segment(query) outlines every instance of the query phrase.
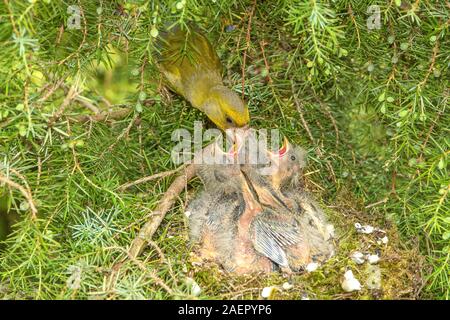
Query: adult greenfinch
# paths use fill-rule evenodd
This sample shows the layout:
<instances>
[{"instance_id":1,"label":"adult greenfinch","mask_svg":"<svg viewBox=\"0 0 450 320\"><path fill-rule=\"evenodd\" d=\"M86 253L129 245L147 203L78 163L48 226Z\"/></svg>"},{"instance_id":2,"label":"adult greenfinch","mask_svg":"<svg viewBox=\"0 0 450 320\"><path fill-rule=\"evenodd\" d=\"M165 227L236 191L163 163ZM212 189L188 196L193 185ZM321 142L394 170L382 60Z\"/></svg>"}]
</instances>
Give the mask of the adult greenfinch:
<instances>
[{"instance_id":1,"label":"adult greenfinch","mask_svg":"<svg viewBox=\"0 0 450 320\"><path fill-rule=\"evenodd\" d=\"M182 30L179 26L161 34L159 62L160 69L171 89L182 96L194 106L203 112L222 130L230 128L243 127L249 123L249 113L248 108L235 92L224 86L222 78L222 66L218 56L208 39L193 26L188 30Z\"/></svg>"}]
</instances>

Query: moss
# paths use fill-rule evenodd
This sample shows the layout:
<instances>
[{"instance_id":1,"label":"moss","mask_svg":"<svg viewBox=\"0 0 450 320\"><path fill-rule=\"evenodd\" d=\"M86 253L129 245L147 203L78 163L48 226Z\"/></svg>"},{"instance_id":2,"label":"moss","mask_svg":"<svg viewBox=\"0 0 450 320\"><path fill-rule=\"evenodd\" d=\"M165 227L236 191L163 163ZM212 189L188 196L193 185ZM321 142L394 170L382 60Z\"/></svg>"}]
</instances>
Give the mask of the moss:
<instances>
[{"instance_id":1,"label":"moss","mask_svg":"<svg viewBox=\"0 0 450 320\"><path fill-rule=\"evenodd\" d=\"M421 272L424 268L425 260L420 254L418 248L408 248L399 237L398 231L391 222L386 220L382 214L373 209L370 213L363 214L364 209L356 203L350 202L351 195L347 193L347 198L327 209L327 214L336 227L336 238L337 250L336 255L314 272L286 276L279 273L264 275L259 274L244 276L236 276L224 273L217 266L205 265L191 265L194 278L203 289L203 298L261 299L261 289L268 286L278 287L270 298L275 299L301 299L305 297L312 299L417 299L424 282ZM370 275L368 271L368 261L359 266L351 260L350 256L355 250L373 253L380 251L381 260L376 266L381 270L381 290L372 290L367 288L366 281ZM364 287L360 292L346 293L340 288L344 272L350 268ZM383 233L369 235L357 233L354 226L356 222L363 224L369 224L384 231L389 240L388 244L378 244L377 240ZM283 290L282 285L286 282L292 283L293 289Z\"/></svg>"}]
</instances>

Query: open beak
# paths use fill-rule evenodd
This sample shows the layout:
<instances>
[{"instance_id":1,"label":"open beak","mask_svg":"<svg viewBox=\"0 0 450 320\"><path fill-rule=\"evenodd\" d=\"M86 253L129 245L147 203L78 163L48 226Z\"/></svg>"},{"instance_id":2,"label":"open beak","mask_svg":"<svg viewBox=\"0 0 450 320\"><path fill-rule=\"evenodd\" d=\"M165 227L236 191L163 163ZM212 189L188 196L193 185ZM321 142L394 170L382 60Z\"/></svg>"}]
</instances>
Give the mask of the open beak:
<instances>
[{"instance_id":1,"label":"open beak","mask_svg":"<svg viewBox=\"0 0 450 320\"><path fill-rule=\"evenodd\" d=\"M290 144L287 138L285 136L283 139L283 143L279 150L275 152L268 151L268 152L272 158L280 158L284 156L289 150L290 148Z\"/></svg>"},{"instance_id":2,"label":"open beak","mask_svg":"<svg viewBox=\"0 0 450 320\"><path fill-rule=\"evenodd\" d=\"M233 148L229 151L230 153L233 149L234 155L235 154L239 153L240 148L244 145L244 142L247 138L250 132L248 125L243 127L239 128L232 128L228 129L225 131L227 139L229 139L233 144Z\"/></svg>"},{"instance_id":3,"label":"open beak","mask_svg":"<svg viewBox=\"0 0 450 320\"><path fill-rule=\"evenodd\" d=\"M216 153L218 153L222 155L224 155L228 158L235 158L237 155L239 150L237 142L234 142L230 148L226 151L216 142L215 148L214 148Z\"/></svg>"},{"instance_id":4,"label":"open beak","mask_svg":"<svg viewBox=\"0 0 450 320\"><path fill-rule=\"evenodd\" d=\"M288 151L289 147L289 143L286 137L285 136L283 140L283 144L282 146L279 150L278 153L279 157L285 156L283 155Z\"/></svg>"}]
</instances>

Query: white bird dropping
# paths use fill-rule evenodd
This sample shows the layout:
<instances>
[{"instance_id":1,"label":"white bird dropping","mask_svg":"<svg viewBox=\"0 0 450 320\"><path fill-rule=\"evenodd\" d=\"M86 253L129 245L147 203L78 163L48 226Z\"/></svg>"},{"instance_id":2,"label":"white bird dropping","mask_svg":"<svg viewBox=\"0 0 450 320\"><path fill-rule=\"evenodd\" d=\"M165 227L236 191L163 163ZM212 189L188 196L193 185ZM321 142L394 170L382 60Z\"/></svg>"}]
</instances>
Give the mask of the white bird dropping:
<instances>
[{"instance_id":1,"label":"white bird dropping","mask_svg":"<svg viewBox=\"0 0 450 320\"><path fill-rule=\"evenodd\" d=\"M359 265L364 263L365 261L365 259L364 254L358 251L355 251L351 256L352 261Z\"/></svg>"},{"instance_id":2,"label":"white bird dropping","mask_svg":"<svg viewBox=\"0 0 450 320\"><path fill-rule=\"evenodd\" d=\"M194 279L187 277L185 281L189 288L190 288L190 292L193 296L197 297L201 294L202 290L200 286L198 285Z\"/></svg>"},{"instance_id":3,"label":"white bird dropping","mask_svg":"<svg viewBox=\"0 0 450 320\"><path fill-rule=\"evenodd\" d=\"M379 262L380 258L377 254L369 254L368 256L367 254L367 259L370 264L375 264Z\"/></svg>"},{"instance_id":4,"label":"white bird dropping","mask_svg":"<svg viewBox=\"0 0 450 320\"><path fill-rule=\"evenodd\" d=\"M261 296L262 297L266 299L270 298L274 291L275 291L275 287L273 286L268 286L270 287L265 287L262 289Z\"/></svg>"},{"instance_id":5,"label":"white bird dropping","mask_svg":"<svg viewBox=\"0 0 450 320\"><path fill-rule=\"evenodd\" d=\"M285 290L289 290L293 288L293 285L288 282L284 282L286 283L283 283L282 288Z\"/></svg>"},{"instance_id":6,"label":"white bird dropping","mask_svg":"<svg viewBox=\"0 0 450 320\"><path fill-rule=\"evenodd\" d=\"M312 272L318 269L319 265L319 264L315 262L312 262L308 264L305 269L307 270L305 271Z\"/></svg>"},{"instance_id":7,"label":"white bird dropping","mask_svg":"<svg viewBox=\"0 0 450 320\"><path fill-rule=\"evenodd\" d=\"M351 270L347 270L344 275L344 279L342 283L341 282L342 289L346 292L350 292L357 291L361 290L361 285L359 281L355 278L352 271Z\"/></svg>"}]
</instances>

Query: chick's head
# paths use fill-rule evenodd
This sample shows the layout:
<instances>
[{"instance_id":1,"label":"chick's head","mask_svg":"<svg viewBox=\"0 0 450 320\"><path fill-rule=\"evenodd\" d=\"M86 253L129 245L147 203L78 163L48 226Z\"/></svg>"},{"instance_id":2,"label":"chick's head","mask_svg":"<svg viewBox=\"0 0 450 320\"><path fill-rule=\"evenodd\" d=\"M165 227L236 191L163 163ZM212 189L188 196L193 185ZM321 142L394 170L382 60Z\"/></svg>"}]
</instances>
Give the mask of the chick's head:
<instances>
[{"instance_id":1,"label":"chick's head","mask_svg":"<svg viewBox=\"0 0 450 320\"><path fill-rule=\"evenodd\" d=\"M241 182L241 174L239 165L236 160L236 154L234 145L225 150L218 140L204 149L202 155L202 162L198 167L198 174L202 180L205 186L209 191L218 192L228 192L235 191L240 188Z\"/></svg>"},{"instance_id":2,"label":"chick's head","mask_svg":"<svg viewBox=\"0 0 450 320\"><path fill-rule=\"evenodd\" d=\"M277 152L267 151L273 169L269 178L272 184L276 189L280 189L286 186L289 186L297 184L302 174L302 170L306 165L306 151L298 146L294 146L285 138L282 146Z\"/></svg>"}]
</instances>

